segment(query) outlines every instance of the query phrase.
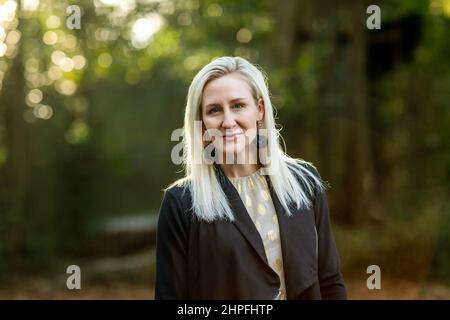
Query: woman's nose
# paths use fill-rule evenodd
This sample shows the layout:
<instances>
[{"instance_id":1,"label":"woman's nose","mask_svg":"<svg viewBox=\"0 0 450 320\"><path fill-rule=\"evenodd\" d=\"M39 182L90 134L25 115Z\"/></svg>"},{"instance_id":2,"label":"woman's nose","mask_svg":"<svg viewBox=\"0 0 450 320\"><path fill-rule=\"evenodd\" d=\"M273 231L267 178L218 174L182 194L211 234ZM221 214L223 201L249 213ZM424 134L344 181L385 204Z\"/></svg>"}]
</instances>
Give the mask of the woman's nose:
<instances>
[{"instance_id":1,"label":"woman's nose","mask_svg":"<svg viewBox=\"0 0 450 320\"><path fill-rule=\"evenodd\" d=\"M222 125L225 128L230 128L235 126L236 124L236 120L235 122L234 115L230 112L225 112L224 115L224 117Z\"/></svg>"}]
</instances>

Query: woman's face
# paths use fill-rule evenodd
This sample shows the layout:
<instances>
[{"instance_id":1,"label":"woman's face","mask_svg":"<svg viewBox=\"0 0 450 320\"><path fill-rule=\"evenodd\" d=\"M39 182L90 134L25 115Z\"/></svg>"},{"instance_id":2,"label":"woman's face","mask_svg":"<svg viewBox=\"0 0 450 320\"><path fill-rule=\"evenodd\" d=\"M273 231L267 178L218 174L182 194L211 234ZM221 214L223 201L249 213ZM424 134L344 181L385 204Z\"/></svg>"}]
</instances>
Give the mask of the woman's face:
<instances>
[{"instance_id":1,"label":"woman's face","mask_svg":"<svg viewBox=\"0 0 450 320\"><path fill-rule=\"evenodd\" d=\"M236 155L249 151L249 145L253 140L256 134L257 126L257 121L262 120L264 115L264 107L263 100L259 99L258 104L255 103L250 87L243 77L235 73L226 75L208 82L203 91L202 102L202 120L206 130L213 129L220 131L221 137L215 137L213 134L212 140L217 151L224 153L233 153Z\"/></svg>"}]
</instances>

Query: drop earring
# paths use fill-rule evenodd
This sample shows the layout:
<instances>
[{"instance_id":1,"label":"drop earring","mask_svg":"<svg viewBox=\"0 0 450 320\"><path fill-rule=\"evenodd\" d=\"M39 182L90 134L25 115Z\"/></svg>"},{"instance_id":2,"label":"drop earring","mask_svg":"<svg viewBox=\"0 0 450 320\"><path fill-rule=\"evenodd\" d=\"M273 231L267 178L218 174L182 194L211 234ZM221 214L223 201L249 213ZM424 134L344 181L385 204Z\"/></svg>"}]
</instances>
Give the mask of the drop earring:
<instances>
[{"instance_id":1,"label":"drop earring","mask_svg":"<svg viewBox=\"0 0 450 320\"><path fill-rule=\"evenodd\" d=\"M268 140L266 136L259 134L259 129L263 128L262 127L262 123L259 119L257 122L257 124L258 132L254 140L254 143L256 143L257 148L264 148L267 146L268 142Z\"/></svg>"},{"instance_id":2,"label":"drop earring","mask_svg":"<svg viewBox=\"0 0 450 320\"><path fill-rule=\"evenodd\" d=\"M207 162L208 164L212 164L216 162L216 158L215 147L213 143L210 143L204 148L203 153L203 157Z\"/></svg>"}]
</instances>

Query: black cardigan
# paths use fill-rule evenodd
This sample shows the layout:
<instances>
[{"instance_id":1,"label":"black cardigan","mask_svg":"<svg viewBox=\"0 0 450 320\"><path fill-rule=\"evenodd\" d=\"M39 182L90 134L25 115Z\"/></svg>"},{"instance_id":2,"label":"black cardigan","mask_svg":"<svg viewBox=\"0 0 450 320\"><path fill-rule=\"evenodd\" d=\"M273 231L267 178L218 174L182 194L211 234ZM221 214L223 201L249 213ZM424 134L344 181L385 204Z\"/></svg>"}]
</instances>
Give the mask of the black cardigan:
<instances>
[{"instance_id":1,"label":"black cardigan","mask_svg":"<svg viewBox=\"0 0 450 320\"><path fill-rule=\"evenodd\" d=\"M155 299L258 299L269 300L277 296L280 285L280 280L277 274L268 264L261 238L236 190L219 166L215 166L217 177L229 201L235 217L235 222L219 220L209 223L197 220L192 211L189 191L186 187L176 186L166 190L160 209L157 233L156 256L156 278ZM295 210L292 216L287 216L268 179L267 180L279 223L287 299L346 299L346 291L339 264L339 259L330 224L328 205L325 192L316 191L312 209ZM318 172L311 166L307 166L318 177Z\"/></svg>"}]
</instances>

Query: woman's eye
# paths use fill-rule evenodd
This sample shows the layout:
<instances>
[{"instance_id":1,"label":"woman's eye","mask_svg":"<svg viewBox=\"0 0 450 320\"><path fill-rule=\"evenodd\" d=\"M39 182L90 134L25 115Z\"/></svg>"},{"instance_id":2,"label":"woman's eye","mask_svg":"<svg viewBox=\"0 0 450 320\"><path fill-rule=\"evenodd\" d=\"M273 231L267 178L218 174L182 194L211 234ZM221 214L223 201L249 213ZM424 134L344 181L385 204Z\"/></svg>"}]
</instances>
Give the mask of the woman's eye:
<instances>
[{"instance_id":1,"label":"woman's eye","mask_svg":"<svg viewBox=\"0 0 450 320\"><path fill-rule=\"evenodd\" d=\"M235 109L239 109L243 107L243 105L241 104L236 104L233 106Z\"/></svg>"},{"instance_id":2,"label":"woman's eye","mask_svg":"<svg viewBox=\"0 0 450 320\"><path fill-rule=\"evenodd\" d=\"M215 107L211 108L208 112L208 114L212 114L218 112L219 110L219 108Z\"/></svg>"}]
</instances>

